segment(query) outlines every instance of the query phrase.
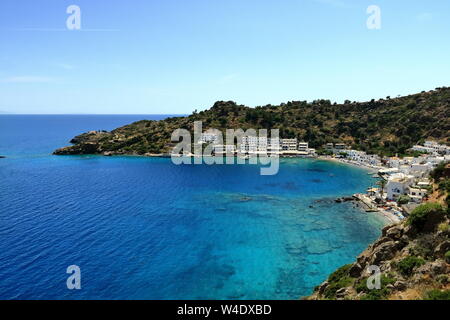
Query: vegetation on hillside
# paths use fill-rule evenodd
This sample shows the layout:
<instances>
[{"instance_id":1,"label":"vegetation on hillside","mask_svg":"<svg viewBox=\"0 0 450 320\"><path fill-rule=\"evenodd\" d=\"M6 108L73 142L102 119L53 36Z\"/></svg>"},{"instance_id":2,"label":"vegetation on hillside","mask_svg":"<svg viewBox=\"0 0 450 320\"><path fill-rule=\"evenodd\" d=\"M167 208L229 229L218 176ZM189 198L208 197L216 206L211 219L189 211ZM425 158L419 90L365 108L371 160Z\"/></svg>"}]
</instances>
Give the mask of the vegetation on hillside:
<instances>
[{"instance_id":1,"label":"vegetation on hillside","mask_svg":"<svg viewBox=\"0 0 450 320\"><path fill-rule=\"evenodd\" d=\"M443 199L441 200L447 207L447 214L450 215L450 162L441 162L431 173L431 177L433 180L436 187L437 198Z\"/></svg>"},{"instance_id":2,"label":"vegetation on hillside","mask_svg":"<svg viewBox=\"0 0 450 320\"><path fill-rule=\"evenodd\" d=\"M214 128L222 130L229 128L279 129L281 138L296 138L300 141L308 141L311 147L318 148L329 142L344 142L357 149L382 155L406 154L408 149L417 143L430 139L450 144L450 88L439 88L432 91L401 97L359 102L346 101L342 104L332 103L328 100L317 100L312 102L300 101L293 101L276 105L269 105L250 108L231 101L226 102L222 101L217 102L208 110L196 112L186 117L174 117L159 121L142 120L109 132L93 132L80 135L71 141L76 145L58 150L54 154L77 154L109 152L113 154L131 154L164 153L169 152L171 147L170 138L173 131L178 128L188 129L193 132L193 121L203 121L203 130Z\"/></svg>"}]
</instances>

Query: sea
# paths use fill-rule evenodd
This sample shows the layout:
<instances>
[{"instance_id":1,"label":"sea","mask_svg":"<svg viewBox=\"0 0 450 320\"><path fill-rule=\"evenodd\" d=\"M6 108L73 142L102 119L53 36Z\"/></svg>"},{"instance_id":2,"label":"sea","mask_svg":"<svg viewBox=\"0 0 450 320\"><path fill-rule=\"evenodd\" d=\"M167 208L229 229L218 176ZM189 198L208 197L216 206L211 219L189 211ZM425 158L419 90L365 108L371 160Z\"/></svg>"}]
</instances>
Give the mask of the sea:
<instances>
[{"instance_id":1,"label":"sea","mask_svg":"<svg viewBox=\"0 0 450 320\"><path fill-rule=\"evenodd\" d=\"M373 241L379 236L386 221L375 213L366 213L350 202L336 203L335 198L364 191L375 183L375 179L362 168L316 159L281 159L278 175L260 176L260 166L247 164L223 165L176 165L168 158L154 158L131 156L55 156L51 153L57 148L68 145L71 138L78 134L92 130L109 130L141 119L160 120L168 115L0 115L0 155L7 157L0 160L0 299L291 299L298 299L309 294L337 268L352 261ZM68 289L68 278L74 275L67 268L74 265L79 268L80 289Z\"/></svg>"}]
</instances>

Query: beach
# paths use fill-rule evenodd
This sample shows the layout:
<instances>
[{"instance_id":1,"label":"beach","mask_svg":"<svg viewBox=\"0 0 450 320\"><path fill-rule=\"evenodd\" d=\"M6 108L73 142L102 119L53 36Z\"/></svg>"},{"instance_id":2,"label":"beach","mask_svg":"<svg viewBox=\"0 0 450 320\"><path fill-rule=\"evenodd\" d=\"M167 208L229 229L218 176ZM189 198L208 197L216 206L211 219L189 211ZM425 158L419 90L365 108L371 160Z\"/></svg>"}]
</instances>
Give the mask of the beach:
<instances>
[{"instance_id":1,"label":"beach","mask_svg":"<svg viewBox=\"0 0 450 320\"><path fill-rule=\"evenodd\" d=\"M377 173L380 168L381 170L381 167L377 167L363 164L363 163L353 161L345 159L340 158L336 158L328 156L318 156L317 159L321 160L337 162L340 163L354 166L368 170L372 173Z\"/></svg>"},{"instance_id":2,"label":"beach","mask_svg":"<svg viewBox=\"0 0 450 320\"><path fill-rule=\"evenodd\" d=\"M364 194L356 194L352 196L354 196L355 200L362 202L366 207L367 209L378 213L391 224L395 224L401 222L400 218L392 212L378 206L368 195ZM377 173L380 168L367 165L348 160L336 158L325 156L318 156L317 158L321 160L335 162L344 164L358 167L367 170L371 173Z\"/></svg>"}]
</instances>

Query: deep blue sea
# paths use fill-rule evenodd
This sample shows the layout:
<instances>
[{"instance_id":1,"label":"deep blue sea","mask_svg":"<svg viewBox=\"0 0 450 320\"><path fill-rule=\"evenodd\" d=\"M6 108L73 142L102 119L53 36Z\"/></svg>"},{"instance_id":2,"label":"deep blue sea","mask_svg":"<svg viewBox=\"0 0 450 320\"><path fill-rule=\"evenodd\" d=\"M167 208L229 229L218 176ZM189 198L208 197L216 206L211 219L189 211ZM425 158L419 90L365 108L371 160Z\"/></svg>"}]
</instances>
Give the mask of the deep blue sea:
<instances>
[{"instance_id":1,"label":"deep blue sea","mask_svg":"<svg viewBox=\"0 0 450 320\"><path fill-rule=\"evenodd\" d=\"M334 198L363 191L376 181L363 169L326 161L299 159L282 159L279 173L274 176L261 176L257 165L173 165L170 159L133 157L71 156L51 156L52 150L66 145L73 136L90 130L111 129L140 119L160 119L164 116L138 116L60 115L46 116L0 115L0 154L8 157L0 160L0 299L296 299L308 294L339 266L350 262L379 235L384 222L378 215L362 212L349 203L335 204ZM81 290L68 290L66 286L66 268L74 264L81 268Z\"/></svg>"}]
</instances>

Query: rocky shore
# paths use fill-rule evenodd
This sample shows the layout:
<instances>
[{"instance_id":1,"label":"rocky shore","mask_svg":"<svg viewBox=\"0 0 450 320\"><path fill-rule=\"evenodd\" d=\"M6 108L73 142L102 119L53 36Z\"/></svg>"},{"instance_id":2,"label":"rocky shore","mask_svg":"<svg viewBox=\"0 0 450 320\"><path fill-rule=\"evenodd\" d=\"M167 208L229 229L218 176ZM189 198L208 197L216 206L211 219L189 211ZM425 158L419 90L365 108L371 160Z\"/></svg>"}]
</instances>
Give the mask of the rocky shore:
<instances>
[{"instance_id":1,"label":"rocky shore","mask_svg":"<svg viewBox=\"0 0 450 320\"><path fill-rule=\"evenodd\" d=\"M327 281L316 287L314 293L305 299L311 300L322 299L352 300L405 299L429 299L437 296L443 298L448 297L450 288L450 240L449 213L437 204L429 204L424 205L406 221L385 227L380 238L359 255L355 262L340 268L330 275ZM377 266L381 273L381 288L368 290L367 281L370 275L369 266Z\"/></svg>"}]
</instances>

